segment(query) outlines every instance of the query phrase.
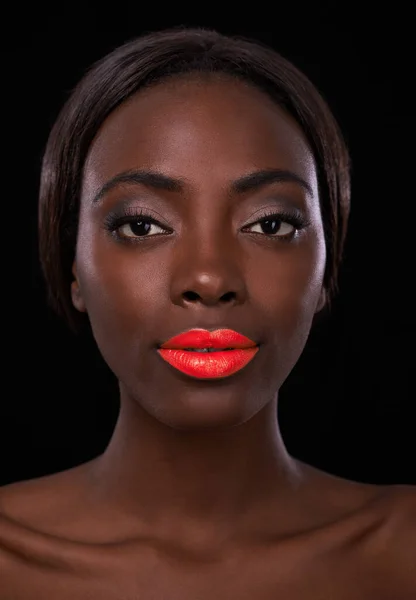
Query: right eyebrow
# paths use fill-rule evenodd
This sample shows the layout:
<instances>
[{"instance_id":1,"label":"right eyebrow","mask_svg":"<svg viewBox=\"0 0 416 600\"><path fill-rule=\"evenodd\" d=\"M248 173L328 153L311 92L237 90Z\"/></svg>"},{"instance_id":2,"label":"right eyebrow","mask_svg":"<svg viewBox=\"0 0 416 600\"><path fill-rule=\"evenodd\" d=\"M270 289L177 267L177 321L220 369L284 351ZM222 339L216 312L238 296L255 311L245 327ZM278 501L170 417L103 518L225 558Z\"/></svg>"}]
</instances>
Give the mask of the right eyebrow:
<instances>
[{"instance_id":1,"label":"right eyebrow","mask_svg":"<svg viewBox=\"0 0 416 600\"><path fill-rule=\"evenodd\" d=\"M118 174L106 182L93 197L92 203L97 204L102 198L107 193L121 183L128 183L141 184L155 189L173 192L180 192L184 189L185 183L181 180L170 177L157 172L140 170L130 170Z\"/></svg>"}]
</instances>

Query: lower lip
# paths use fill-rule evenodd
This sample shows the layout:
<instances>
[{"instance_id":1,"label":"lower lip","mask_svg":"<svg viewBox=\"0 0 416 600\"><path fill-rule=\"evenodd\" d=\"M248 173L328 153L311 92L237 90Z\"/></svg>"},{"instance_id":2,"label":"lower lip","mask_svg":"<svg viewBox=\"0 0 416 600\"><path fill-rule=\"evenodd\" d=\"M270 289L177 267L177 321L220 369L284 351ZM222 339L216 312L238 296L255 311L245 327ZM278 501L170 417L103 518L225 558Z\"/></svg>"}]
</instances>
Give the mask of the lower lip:
<instances>
[{"instance_id":1,"label":"lower lip","mask_svg":"<svg viewBox=\"0 0 416 600\"><path fill-rule=\"evenodd\" d=\"M244 368L254 357L257 353L260 347L256 346L251 348L229 350L206 353L201 353L176 349L157 349L160 356L173 367L190 376L205 379L222 378L230 376Z\"/></svg>"}]
</instances>

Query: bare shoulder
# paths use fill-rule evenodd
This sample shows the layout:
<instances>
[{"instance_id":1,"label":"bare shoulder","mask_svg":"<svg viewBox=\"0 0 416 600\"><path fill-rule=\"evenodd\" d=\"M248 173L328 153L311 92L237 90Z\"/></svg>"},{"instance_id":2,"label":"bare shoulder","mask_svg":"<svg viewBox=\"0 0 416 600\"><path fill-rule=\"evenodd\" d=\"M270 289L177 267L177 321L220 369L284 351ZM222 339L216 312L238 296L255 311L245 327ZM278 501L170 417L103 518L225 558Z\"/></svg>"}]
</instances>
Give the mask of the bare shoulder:
<instances>
[{"instance_id":1,"label":"bare shoulder","mask_svg":"<svg viewBox=\"0 0 416 600\"><path fill-rule=\"evenodd\" d=\"M390 499L392 511L392 518L394 522L398 527L401 532L406 532L416 535L416 486L404 485L394 485L396 486L391 486Z\"/></svg>"},{"instance_id":2,"label":"bare shoulder","mask_svg":"<svg viewBox=\"0 0 416 600\"><path fill-rule=\"evenodd\" d=\"M416 598L416 571L415 567L416 545L416 486L394 485L387 488L381 499L378 512L382 525L375 531L374 538L375 547L379 558L379 573L386 590L390 590L398 598Z\"/></svg>"},{"instance_id":3,"label":"bare shoulder","mask_svg":"<svg viewBox=\"0 0 416 600\"><path fill-rule=\"evenodd\" d=\"M39 568L42 573L51 564L55 570L70 558L71 552L59 538L54 536L57 523L65 522L65 517L76 512L80 502L80 484L86 466L81 465L55 474L12 483L0 487L0 556L1 590L3 594L9 592L11 597L21 597L15 595L17 589L24 591L26 583L36 578Z\"/></svg>"},{"instance_id":4,"label":"bare shoulder","mask_svg":"<svg viewBox=\"0 0 416 600\"><path fill-rule=\"evenodd\" d=\"M333 562L336 555L343 557L339 566L342 574L339 579L345 581L346 590L350 586L352 591L348 596L361 598L360 594L364 593L366 598L405 600L413 600L416 596L416 486L404 485L378 485L358 483L338 478L329 477L324 479L321 489L325 490L326 501L343 507L341 519L336 519L333 526L322 529L322 535L331 542L328 546L330 553L329 561ZM339 542L338 550L334 553L332 544L334 540ZM336 567L332 576L336 579Z\"/></svg>"},{"instance_id":5,"label":"bare shoulder","mask_svg":"<svg viewBox=\"0 0 416 600\"><path fill-rule=\"evenodd\" d=\"M406 485L378 485L352 481L319 472L313 469L319 497L325 499L325 517L333 514L327 526L322 527L319 531L320 538L330 551L331 562L336 555L342 556L341 569L345 569L347 579L351 584L357 577L363 586L372 592L376 587L375 596L379 599L411 600L416 597L416 486ZM338 550L334 555L334 542Z\"/></svg>"},{"instance_id":6,"label":"bare shoulder","mask_svg":"<svg viewBox=\"0 0 416 600\"><path fill-rule=\"evenodd\" d=\"M386 488L381 501L380 509L385 515L385 519L380 541L388 542L396 554L405 560L408 551L413 551L416 555L416 486L402 485L394 485Z\"/></svg>"},{"instance_id":7,"label":"bare shoulder","mask_svg":"<svg viewBox=\"0 0 416 600\"><path fill-rule=\"evenodd\" d=\"M416 543L416 486L410 486L400 485L398 486L393 486L386 502L389 509L384 535L391 548L394 559L404 578L408 577L412 579L415 585L416 592L416 573L415 569Z\"/></svg>"},{"instance_id":8,"label":"bare shoulder","mask_svg":"<svg viewBox=\"0 0 416 600\"><path fill-rule=\"evenodd\" d=\"M27 480L16 482L0 487L0 551L11 547L22 548L39 534L44 533L59 536L60 528L65 528L65 523L73 523L75 515L79 514L85 498L83 483L89 463L85 464L53 474Z\"/></svg>"},{"instance_id":9,"label":"bare shoulder","mask_svg":"<svg viewBox=\"0 0 416 600\"><path fill-rule=\"evenodd\" d=\"M29 518L33 515L47 515L56 505L58 496L61 504L65 502L69 504L74 502L81 492L81 484L88 467L92 461L60 472L31 479L16 482L0 487L0 515L19 520Z\"/></svg>"}]
</instances>

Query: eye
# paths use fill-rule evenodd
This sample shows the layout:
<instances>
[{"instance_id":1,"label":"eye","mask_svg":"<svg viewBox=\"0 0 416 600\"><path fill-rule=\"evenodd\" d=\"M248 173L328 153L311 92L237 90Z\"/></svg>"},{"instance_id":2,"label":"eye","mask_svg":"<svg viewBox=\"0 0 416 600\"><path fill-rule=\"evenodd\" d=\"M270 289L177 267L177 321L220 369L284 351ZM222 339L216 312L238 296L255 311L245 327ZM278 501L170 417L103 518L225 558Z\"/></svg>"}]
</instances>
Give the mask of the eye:
<instances>
[{"instance_id":1,"label":"eye","mask_svg":"<svg viewBox=\"0 0 416 600\"><path fill-rule=\"evenodd\" d=\"M160 224L155 218L141 210L123 207L123 208L107 215L104 221L104 228L121 241L142 241L147 238L162 234L169 233L168 229Z\"/></svg>"},{"instance_id":2,"label":"eye","mask_svg":"<svg viewBox=\"0 0 416 600\"><path fill-rule=\"evenodd\" d=\"M278 237L285 237L294 233L294 226L288 223L281 220L275 218L271 219L269 219L259 222L250 226L253 233L262 233L265 235L271 235L276 236L278 233ZM257 227L257 231L253 230L254 227Z\"/></svg>"},{"instance_id":3,"label":"eye","mask_svg":"<svg viewBox=\"0 0 416 600\"><path fill-rule=\"evenodd\" d=\"M152 218L148 217L143 217L130 221L122 225L118 229L118 234L122 237L126 238L149 237L158 233L165 231L164 228L157 224ZM153 234L150 233L153 228ZM155 229L161 231L154 231Z\"/></svg>"},{"instance_id":4,"label":"eye","mask_svg":"<svg viewBox=\"0 0 416 600\"><path fill-rule=\"evenodd\" d=\"M307 226L307 222L299 215L286 212L272 212L269 214L263 215L263 217L254 223L245 227L244 229L252 229L251 233L259 234L265 236L272 237L285 240L293 238L297 231L302 229Z\"/></svg>"}]
</instances>

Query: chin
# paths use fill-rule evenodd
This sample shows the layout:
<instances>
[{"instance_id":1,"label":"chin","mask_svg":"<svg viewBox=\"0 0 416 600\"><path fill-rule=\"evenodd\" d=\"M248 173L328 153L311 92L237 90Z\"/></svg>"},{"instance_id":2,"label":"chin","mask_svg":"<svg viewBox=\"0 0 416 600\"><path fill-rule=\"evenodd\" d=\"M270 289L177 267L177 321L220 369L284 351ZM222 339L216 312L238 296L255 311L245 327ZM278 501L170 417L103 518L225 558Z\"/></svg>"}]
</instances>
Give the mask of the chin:
<instances>
[{"instance_id":1,"label":"chin","mask_svg":"<svg viewBox=\"0 0 416 600\"><path fill-rule=\"evenodd\" d=\"M152 417L164 425L173 429L184 431L195 432L206 430L227 429L240 425L252 418L263 406L257 405L246 405L239 394L223 394L217 390L200 390L200 392L191 389L188 397L183 395L177 399L171 395L165 402L157 404L153 402L150 406L146 406L141 402L142 408Z\"/></svg>"}]
</instances>

